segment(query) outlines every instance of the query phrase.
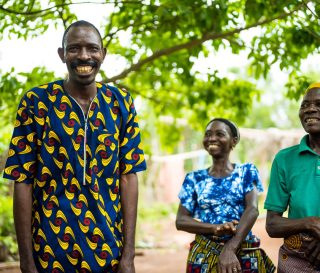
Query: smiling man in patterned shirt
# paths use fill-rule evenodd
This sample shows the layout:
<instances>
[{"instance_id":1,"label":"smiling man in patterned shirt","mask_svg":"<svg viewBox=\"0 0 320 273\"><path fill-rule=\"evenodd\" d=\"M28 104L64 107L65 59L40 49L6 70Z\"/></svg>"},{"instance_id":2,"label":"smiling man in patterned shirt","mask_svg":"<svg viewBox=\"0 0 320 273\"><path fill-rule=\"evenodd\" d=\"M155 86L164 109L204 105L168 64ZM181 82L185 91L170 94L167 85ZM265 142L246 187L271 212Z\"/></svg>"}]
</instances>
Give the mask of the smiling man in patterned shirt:
<instances>
[{"instance_id":1,"label":"smiling man in patterned shirt","mask_svg":"<svg viewBox=\"0 0 320 273\"><path fill-rule=\"evenodd\" d=\"M28 273L41 272L105 272L134 273L134 241L137 210L138 182L136 172L145 170L146 166L140 140L140 136L136 113L132 98L128 92L94 81L106 54L99 31L90 22L78 21L68 27L63 35L62 47L58 49L58 54L67 67L69 73L65 80L59 80L33 88L24 95L19 105L5 170L4 177L15 181L14 194L14 216L19 249L21 270Z\"/></svg>"}]
</instances>

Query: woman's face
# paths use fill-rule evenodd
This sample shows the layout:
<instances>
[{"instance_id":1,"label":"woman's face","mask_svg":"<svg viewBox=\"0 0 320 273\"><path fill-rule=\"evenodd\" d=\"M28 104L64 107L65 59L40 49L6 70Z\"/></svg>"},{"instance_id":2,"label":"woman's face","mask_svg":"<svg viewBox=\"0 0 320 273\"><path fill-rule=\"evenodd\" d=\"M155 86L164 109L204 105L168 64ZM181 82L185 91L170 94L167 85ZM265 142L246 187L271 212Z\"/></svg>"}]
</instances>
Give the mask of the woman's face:
<instances>
[{"instance_id":1,"label":"woman's face","mask_svg":"<svg viewBox=\"0 0 320 273\"><path fill-rule=\"evenodd\" d=\"M203 140L203 145L210 155L214 157L219 157L223 156L228 155L236 143L236 138L232 136L231 130L230 130L229 126L224 123L225 122L217 121L213 121L207 126Z\"/></svg>"}]
</instances>

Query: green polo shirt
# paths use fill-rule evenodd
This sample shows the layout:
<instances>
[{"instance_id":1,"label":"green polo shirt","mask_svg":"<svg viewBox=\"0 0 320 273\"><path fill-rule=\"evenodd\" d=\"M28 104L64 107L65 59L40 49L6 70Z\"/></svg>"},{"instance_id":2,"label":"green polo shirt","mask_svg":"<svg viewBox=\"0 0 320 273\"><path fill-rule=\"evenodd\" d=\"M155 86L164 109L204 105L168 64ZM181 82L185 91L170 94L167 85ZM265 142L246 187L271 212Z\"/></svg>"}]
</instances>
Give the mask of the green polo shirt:
<instances>
[{"instance_id":1,"label":"green polo shirt","mask_svg":"<svg viewBox=\"0 0 320 273\"><path fill-rule=\"evenodd\" d=\"M308 134L302 138L302 139L299 145L297 145L280 150L276 156L273 162L271 171L270 182L267 195L264 206L265 209L277 212L284 212L288 209L288 217L296 219L311 216L320 216L320 155L314 152L308 145Z\"/></svg>"}]
</instances>

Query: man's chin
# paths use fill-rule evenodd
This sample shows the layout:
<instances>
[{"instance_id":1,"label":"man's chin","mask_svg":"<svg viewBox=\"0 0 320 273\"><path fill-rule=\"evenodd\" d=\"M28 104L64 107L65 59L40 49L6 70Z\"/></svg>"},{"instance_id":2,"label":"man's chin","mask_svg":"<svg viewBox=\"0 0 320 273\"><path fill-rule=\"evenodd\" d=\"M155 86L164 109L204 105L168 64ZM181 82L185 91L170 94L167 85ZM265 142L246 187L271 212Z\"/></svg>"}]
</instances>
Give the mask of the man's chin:
<instances>
[{"instance_id":1,"label":"man's chin","mask_svg":"<svg viewBox=\"0 0 320 273\"><path fill-rule=\"evenodd\" d=\"M88 76L84 76L76 75L78 76L72 79L70 79L70 80L75 82L77 85L81 85L86 86L90 85L95 82L95 76L93 75Z\"/></svg>"}]
</instances>

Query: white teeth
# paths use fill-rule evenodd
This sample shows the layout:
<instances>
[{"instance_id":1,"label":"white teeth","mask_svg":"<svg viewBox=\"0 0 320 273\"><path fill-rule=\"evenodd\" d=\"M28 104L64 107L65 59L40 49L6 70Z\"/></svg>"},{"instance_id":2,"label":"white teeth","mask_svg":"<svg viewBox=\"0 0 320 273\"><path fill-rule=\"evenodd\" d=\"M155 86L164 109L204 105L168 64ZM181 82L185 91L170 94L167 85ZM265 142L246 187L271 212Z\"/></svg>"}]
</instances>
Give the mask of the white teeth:
<instances>
[{"instance_id":1,"label":"white teeth","mask_svg":"<svg viewBox=\"0 0 320 273\"><path fill-rule=\"evenodd\" d=\"M306 119L307 124L308 123L311 123L318 122L318 119L313 118L310 118Z\"/></svg>"},{"instance_id":2,"label":"white teeth","mask_svg":"<svg viewBox=\"0 0 320 273\"><path fill-rule=\"evenodd\" d=\"M84 73L82 74L89 73L92 71L92 67L90 66L77 66L76 70L77 70L78 73Z\"/></svg>"},{"instance_id":3,"label":"white teeth","mask_svg":"<svg viewBox=\"0 0 320 273\"><path fill-rule=\"evenodd\" d=\"M218 145L212 144L211 143L208 147L209 149L213 149L218 147Z\"/></svg>"}]
</instances>

